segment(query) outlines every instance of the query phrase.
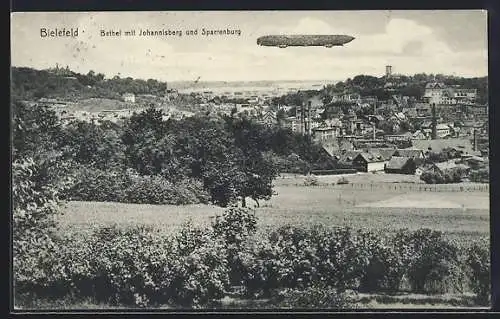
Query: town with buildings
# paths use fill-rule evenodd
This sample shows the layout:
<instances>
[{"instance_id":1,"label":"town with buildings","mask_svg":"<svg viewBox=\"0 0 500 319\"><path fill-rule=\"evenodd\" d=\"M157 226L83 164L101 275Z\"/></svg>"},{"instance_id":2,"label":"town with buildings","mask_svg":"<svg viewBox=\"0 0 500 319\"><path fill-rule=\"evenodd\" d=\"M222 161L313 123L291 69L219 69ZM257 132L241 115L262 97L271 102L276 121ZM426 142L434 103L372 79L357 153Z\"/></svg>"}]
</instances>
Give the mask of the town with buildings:
<instances>
[{"instance_id":1,"label":"town with buildings","mask_svg":"<svg viewBox=\"0 0 500 319\"><path fill-rule=\"evenodd\" d=\"M56 99L42 98L35 102L54 108L64 124L75 119L97 123L108 121L116 123L152 106L163 110L163 119L180 119L192 116L199 112L245 116L267 126L278 126L306 136L312 141L321 145L325 153L338 163L338 167L355 169L362 172L379 172L420 175L425 170L439 170L443 173L459 168L465 180L471 166L488 163L488 103L479 103L477 89L445 84L438 80L429 81L424 84L422 96L407 96L394 93L394 88L409 85L399 80L401 76L392 73L392 66L386 66L385 73L381 80L386 99L363 95L351 89L337 90L332 86L311 85L307 88L290 87L278 88L269 86L253 87L219 88L215 90L186 90L166 89L163 94L136 94L128 92L122 94L119 100L99 99L89 99L84 103L101 106L95 109L83 106L81 101L63 101ZM447 162L434 165L427 159L430 153L450 153ZM294 103L281 103L287 95L301 97Z\"/></svg>"}]
</instances>

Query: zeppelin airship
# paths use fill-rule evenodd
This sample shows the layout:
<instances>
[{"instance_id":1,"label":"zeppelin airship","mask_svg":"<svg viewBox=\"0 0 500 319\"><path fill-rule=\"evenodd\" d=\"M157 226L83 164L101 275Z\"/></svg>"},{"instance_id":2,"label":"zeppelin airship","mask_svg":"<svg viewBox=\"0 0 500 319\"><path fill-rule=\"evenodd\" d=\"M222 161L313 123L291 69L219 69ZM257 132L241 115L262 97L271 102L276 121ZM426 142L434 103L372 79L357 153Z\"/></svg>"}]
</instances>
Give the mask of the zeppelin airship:
<instances>
[{"instance_id":1,"label":"zeppelin airship","mask_svg":"<svg viewBox=\"0 0 500 319\"><path fill-rule=\"evenodd\" d=\"M342 46L347 43L348 43L355 39L354 37L347 35L268 35L257 38L257 44L263 46L273 46L283 48L290 46L323 46L329 48L336 46Z\"/></svg>"}]
</instances>

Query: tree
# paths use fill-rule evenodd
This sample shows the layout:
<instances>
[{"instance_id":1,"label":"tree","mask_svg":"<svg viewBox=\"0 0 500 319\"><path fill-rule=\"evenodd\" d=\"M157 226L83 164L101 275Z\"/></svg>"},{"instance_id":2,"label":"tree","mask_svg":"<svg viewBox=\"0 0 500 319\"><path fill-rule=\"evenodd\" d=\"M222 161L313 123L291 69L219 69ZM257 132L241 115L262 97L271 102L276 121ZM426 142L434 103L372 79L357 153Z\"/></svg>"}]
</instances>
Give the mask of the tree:
<instances>
[{"instance_id":1,"label":"tree","mask_svg":"<svg viewBox=\"0 0 500 319\"><path fill-rule=\"evenodd\" d=\"M50 110L48 106L33 104L29 104L18 101L13 101L12 106L13 140L12 139L13 153L14 160L24 158L29 156L36 160L41 156L48 152L57 151L62 129L58 118L54 111Z\"/></svg>"},{"instance_id":2,"label":"tree","mask_svg":"<svg viewBox=\"0 0 500 319\"><path fill-rule=\"evenodd\" d=\"M167 126L167 122L163 121L163 111L150 107L139 114L134 114L125 124L122 136L122 140L125 147L125 157L128 166L137 170L141 174L150 175L176 171L172 167L175 163L173 156L173 148L175 141L175 134L168 134ZM170 164L170 167L165 167Z\"/></svg>"},{"instance_id":3,"label":"tree","mask_svg":"<svg viewBox=\"0 0 500 319\"><path fill-rule=\"evenodd\" d=\"M105 122L99 125L82 121L74 121L62 130L60 141L62 150L65 157L81 164L88 165L101 169L106 169L118 166L123 166L125 158L124 150L124 146L121 139L121 132L120 128L110 122Z\"/></svg>"},{"instance_id":4,"label":"tree","mask_svg":"<svg viewBox=\"0 0 500 319\"><path fill-rule=\"evenodd\" d=\"M238 185L236 193L242 198L242 205L246 206L245 197L251 197L259 205L258 200L265 199L269 199L272 195L272 182L278 174L277 166L270 155L265 153L271 150L270 143L272 131L264 126L245 118L239 119L228 119L227 126L234 137L235 145L239 150L240 158L237 163L240 169L243 173L243 181Z\"/></svg>"}]
</instances>

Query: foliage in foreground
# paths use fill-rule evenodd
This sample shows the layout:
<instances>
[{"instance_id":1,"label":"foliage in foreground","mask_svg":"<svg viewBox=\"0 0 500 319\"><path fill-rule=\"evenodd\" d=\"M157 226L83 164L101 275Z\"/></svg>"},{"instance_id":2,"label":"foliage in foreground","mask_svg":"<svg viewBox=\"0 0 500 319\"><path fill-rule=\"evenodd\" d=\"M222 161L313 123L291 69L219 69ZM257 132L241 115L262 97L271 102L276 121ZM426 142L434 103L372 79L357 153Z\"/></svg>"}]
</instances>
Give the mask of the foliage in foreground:
<instances>
[{"instance_id":1,"label":"foliage in foreground","mask_svg":"<svg viewBox=\"0 0 500 319\"><path fill-rule=\"evenodd\" d=\"M472 244L467 251L467 263L469 267L471 276L472 289L476 295L478 303L482 305L488 305L490 301L491 282L490 277L491 266L490 261L490 246L487 240Z\"/></svg>"},{"instance_id":2,"label":"foliage in foreground","mask_svg":"<svg viewBox=\"0 0 500 319\"><path fill-rule=\"evenodd\" d=\"M395 292L403 290L405 282L414 293L443 293L455 288L452 283L463 282L466 274L478 299L487 302L489 291L489 253L486 245L461 251L451 242L444 240L442 233L426 229L415 231L402 230L394 235L384 235L342 227L334 228L317 227L307 228L288 226L281 227L262 237L256 238L256 218L253 211L247 208L230 208L207 228L198 228L187 222L175 236L168 236L147 228L99 227L87 237L76 233L59 237L52 230L54 225L52 216L58 212L57 194L50 185L38 186L32 180L39 168L31 161L14 163L14 172L17 182L14 188L14 283L16 296L29 295L33 297L64 298L68 296L89 298L102 303L140 307L165 304L175 307L212 307L236 285L242 286L246 297L271 297L281 290L286 298L276 302L284 307L303 305L308 299L316 299L319 306L344 306L344 293L349 290L373 292ZM316 287L325 287L326 291L332 290L339 299L320 294Z\"/></svg>"},{"instance_id":3,"label":"foliage in foreground","mask_svg":"<svg viewBox=\"0 0 500 319\"><path fill-rule=\"evenodd\" d=\"M175 236L166 236L151 229L136 227L125 229L114 227L97 228L89 238L73 234L56 239L57 249L44 251L49 259L41 259L37 256L29 256L29 266L36 265L43 276L20 280L25 285L18 285L18 294L35 293L37 297L64 298L69 296L94 300L99 303L139 307L164 305L187 308L216 307L218 301L236 286L243 288L242 298L270 298L273 307L296 308L352 308L351 291L372 293L405 291L405 282L412 292L429 294L450 292L449 282L456 280L455 268L468 273L472 288L479 298L487 298L489 291L489 270L485 254L477 253L477 246L467 251L468 264L462 264L452 256L442 252L451 246L441 242L439 233L426 230L411 232L403 231L389 239L372 233L352 231L346 227L330 230L319 227L307 230L291 227L284 227L259 240L253 238L253 215L249 209L235 208L229 210L208 228L198 228L187 222ZM223 229L234 230L225 236L220 235ZM399 236L395 245L389 244Z\"/></svg>"},{"instance_id":4,"label":"foliage in foreground","mask_svg":"<svg viewBox=\"0 0 500 319\"><path fill-rule=\"evenodd\" d=\"M42 270L45 265L49 265L54 262L52 254L57 248L53 238L55 227L55 216L58 212L58 194L56 189L51 183L43 183L39 180L45 178L39 171L44 168L37 164L29 157L26 161L17 161L13 163L12 171L13 177L17 183L13 183L12 192L13 214L13 270L16 276L15 284L24 285L29 288L31 284L46 286L46 278Z\"/></svg>"}]
</instances>

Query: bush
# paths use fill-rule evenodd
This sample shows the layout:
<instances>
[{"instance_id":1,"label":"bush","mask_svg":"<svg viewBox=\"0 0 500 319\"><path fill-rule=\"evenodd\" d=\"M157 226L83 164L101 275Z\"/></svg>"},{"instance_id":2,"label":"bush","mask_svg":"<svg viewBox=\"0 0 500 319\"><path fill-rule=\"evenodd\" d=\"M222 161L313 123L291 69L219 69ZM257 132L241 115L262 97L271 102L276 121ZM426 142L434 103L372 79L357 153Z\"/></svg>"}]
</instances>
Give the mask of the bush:
<instances>
[{"instance_id":1,"label":"bush","mask_svg":"<svg viewBox=\"0 0 500 319\"><path fill-rule=\"evenodd\" d=\"M144 204L166 204L181 205L199 203L207 203L209 199L208 193L204 190L201 182L192 180L183 180L175 184L158 175L150 176L141 176L132 170L104 170L88 167L82 167L74 172L74 185L66 192L65 197L72 200L91 201L105 201Z\"/></svg>"},{"instance_id":2,"label":"bush","mask_svg":"<svg viewBox=\"0 0 500 319\"><path fill-rule=\"evenodd\" d=\"M55 215L59 213L58 204L58 192L56 187L37 180L40 173L40 166L30 158L20 161L15 161L12 166L12 194L13 216L12 225L14 287L16 295L28 292L36 292L35 286L46 286L49 280L46 268L51 263L50 254L56 250L53 239L55 227Z\"/></svg>"},{"instance_id":3,"label":"bush","mask_svg":"<svg viewBox=\"0 0 500 319\"><path fill-rule=\"evenodd\" d=\"M314 228L312 236L316 247L316 255L318 259L318 264L319 278L328 285L334 287L341 292L350 289L358 288L365 269L368 263L370 253L370 247L364 243L359 233L354 232L348 227L337 227L333 229Z\"/></svg>"},{"instance_id":4,"label":"bush","mask_svg":"<svg viewBox=\"0 0 500 319\"><path fill-rule=\"evenodd\" d=\"M430 171L423 172L420 177L421 180L428 184L442 184L457 183L461 182L462 178L462 171L459 169L453 169L443 174L437 173Z\"/></svg>"},{"instance_id":5,"label":"bush","mask_svg":"<svg viewBox=\"0 0 500 319\"><path fill-rule=\"evenodd\" d=\"M489 305L490 301L491 288L490 273L490 247L487 241L485 241L478 243L474 243L467 251L467 257L466 262L469 268L470 274L470 280L473 292L476 294L478 303L482 305Z\"/></svg>"},{"instance_id":6,"label":"bush","mask_svg":"<svg viewBox=\"0 0 500 319\"><path fill-rule=\"evenodd\" d=\"M317 176L313 175L308 175L304 180L304 185L307 186L315 186L319 185L319 182Z\"/></svg>"},{"instance_id":7,"label":"bush","mask_svg":"<svg viewBox=\"0 0 500 319\"><path fill-rule=\"evenodd\" d=\"M89 238L70 236L58 240L58 249L51 255L52 267L46 271L51 271L49 283L37 290L46 295L89 297L93 300L114 305L123 305L141 307L166 304L176 307L203 307L210 306L212 302L223 297L228 283L228 272L225 249L221 241L216 240L209 231L198 232L190 223L182 227L179 237L166 237L150 229L142 227L120 228L115 226L98 228ZM188 236L197 232L198 236Z\"/></svg>"},{"instance_id":8,"label":"bush","mask_svg":"<svg viewBox=\"0 0 500 319\"><path fill-rule=\"evenodd\" d=\"M306 161L301 159L298 155L294 154L290 154L289 156L285 157L280 157L275 160L275 162L280 172L292 173L299 174L303 174L306 172L310 171L311 167L310 163Z\"/></svg>"},{"instance_id":9,"label":"bush","mask_svg":"<svg viewBox=\"0 0 500 319\"><path fill-rule=\"evenodd\" d=\"M215 220L212 224L212 228L217 239L218 238L223 239L227 253L228 263L230 271L229 275L231 283L234 285L241 285L241 276L244 269L241 252L243 248L243 244L245 240L256 232L256 227L257 219L254 211L248 208L243 208L233 207L224 211L223 216L216 216Z\"/></svg>"},{"instance_id":10,"label":"bush","mask_svg":"<svg viewBox=\"0 0 500 319\"><path fill-rule=\"evenodd\" d=\"M441 232L428 229L421 229L414 232L402 231L398 232L395 238L396 249L401 257L401 263L403 267L407 269L406 274L408 278L413 292L418 293L442 293L446 292L446 281L450 279L454 274L454 270L459 263L458 248L444 240L443 236Z\"/></svg>"},{"instance_id":11,"label":"bush","mask_svg":"<svg viewBox=\"0 0 500 319\"><path fill-rule=\"evenodd\" d=\"M343 177L341 177L337 182L338 185L347 184L349 183L349 180L347 178Z\"/></svg>"},{"instance_id":12,"label":"bush","mask_svg":"<svg viewBox=\"0 0 500 319\"><path fill-rule=\"evenodd\" d=\"M223 238L228 247L234 246L240 248L244 240L249 236L255 234L257 220L255 213L252 209L241 207L232 207L225 210L221 216L216 216L212 226L215 235L219 238Z\"/></svg>"},{"instance_id":13,"label":"bush","mask_svg":"<svg viewBox=\"0 0 500 319\"><path fill-rule=\"evenodd\" d=\"M127 173L121 170L102 170L86 166L81 166L72 172L75 182L70 189L65 192L64 197L69 200L84 201L96 201L125 202L126 197L125 192L130 183Z\"/></svg>"},{"instance_id":14,"label":"bush","mask_svg":"<svg viewBox=\"0 0 500 319\"><path fill-rule=\"evenodd\" d=\"M348 228L339 228L332 230L327 230L320 227L306 229L290 226L284 226L271 233L268 238L247 244L246 248L241 257L244 268L243 276L245 285L249 294L269 296L273 290L284 288L303 288L319 284L324 284L342 291L358 286L363 273L366 262L357 238Z\"/></svg>"},{"instance_id":15,"label":"bush","mask_svg":"<svg viewBox=\"0 0 500 319\"><path fill-rule=\"evenodd\" d=\"M443 184L444 182L444 177L440 174L428 171L426 171L422 173L420 177L421 180L428 184Z\"/></svg>"},{"instance_id":16,"label":"bush","mask_svg":"<svg viewBox=\"0 0 500 319\"><path fill-rule=\"evenodd\" d=\"M205 192L201 183L196 181L186 181L176 184L170 182L161 176L147 176L129 175L130 183L124 192L125 197L122 201L133 203L162 204L183 205L197 203L207 203L209 199L209 195Z\"/></svg>"},{"instance_id":17,"label":"bush","mask_svg":"<svg viewBox=\"0 0 500 319\"><path fill-rule=\"evenodd\" d=\"M485 183L490 183L489 168L483 168L481 169L471 171L470 176L470 181L472 182Z\"/></svg>"},{"instance_id":18,"label":"bush","mask_svg":"<svg viewBox=\"0 0 500 319\"><path fill-rule=\"evenodd\" d=\"M383 238L371 232L362 232L360 235L362 243L361 244L366 255L368 262L364 270L364 273L360 283L360 291L369 292L377 292L384 291L392 293L399 291L401 286L402 281L405 270L403 267L402 259L391 242L389 238Z\"/></svg>"}]
</instances>

